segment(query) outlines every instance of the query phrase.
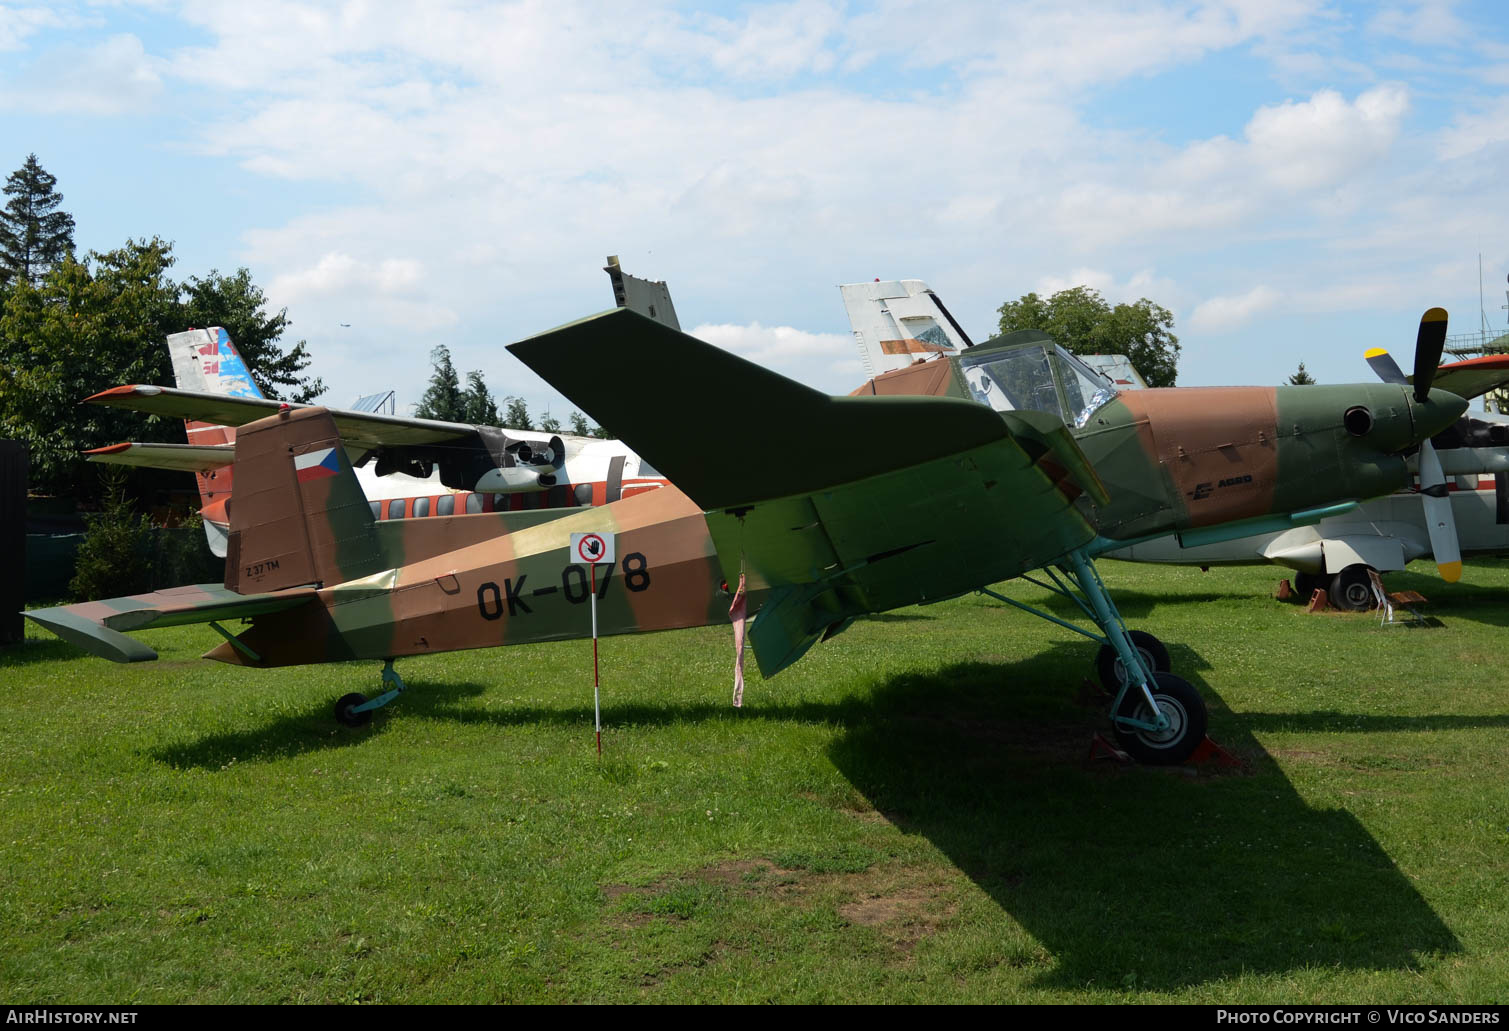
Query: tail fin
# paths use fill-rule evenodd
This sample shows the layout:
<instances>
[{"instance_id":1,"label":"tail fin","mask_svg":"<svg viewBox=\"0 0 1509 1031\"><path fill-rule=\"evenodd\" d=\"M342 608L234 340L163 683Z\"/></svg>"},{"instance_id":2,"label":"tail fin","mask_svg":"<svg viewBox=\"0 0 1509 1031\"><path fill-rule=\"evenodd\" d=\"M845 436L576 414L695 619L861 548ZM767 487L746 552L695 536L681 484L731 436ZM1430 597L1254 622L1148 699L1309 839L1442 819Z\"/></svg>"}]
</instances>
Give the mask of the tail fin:
<instances>
[{"instance_id":1,"label":"tail fin","mask_svg":"<svg viewBox=\"0 0 1509 1031\"><path fill-rule=\"evenodd\" d=\"M971 340L928 285L918 279L841 285L840 290L853 333L869 378L910 365L918 359L935 354L951 355L973 345Z\"/></svg>"},{"instance_id":2,"label":"tail fin","mask_svg":"<svg viewBox=\"0 0 1509 1031\"><path fill-rule=\"evenodd\" d=\"M231 512L225 586L239 593L265 592L307 584L327 585L357 579L380 571L383 565L371 510L348 460L333 419L325 408L291 410L245 425L237 433L234 473L237 489Z\"/></svg>"},{"instance_id":3,"label":"tail fin","mask_svg":"<svg viewBox=\"0 0 1509 1031\"><path fill-rule=\"evenodd\" d=\"M168 335L167 342L174 371L175 385L181 389L234 396L264 398L224 327L211 327ZM226 555L228 518L226 506L231 495L232 473L228 467L196 471L196 485L199 491L205 531L212 553L222 557ZM191 445L233 444L237 433L233 427L185 419L187 438Z\"/></svg>"}]
</instances>

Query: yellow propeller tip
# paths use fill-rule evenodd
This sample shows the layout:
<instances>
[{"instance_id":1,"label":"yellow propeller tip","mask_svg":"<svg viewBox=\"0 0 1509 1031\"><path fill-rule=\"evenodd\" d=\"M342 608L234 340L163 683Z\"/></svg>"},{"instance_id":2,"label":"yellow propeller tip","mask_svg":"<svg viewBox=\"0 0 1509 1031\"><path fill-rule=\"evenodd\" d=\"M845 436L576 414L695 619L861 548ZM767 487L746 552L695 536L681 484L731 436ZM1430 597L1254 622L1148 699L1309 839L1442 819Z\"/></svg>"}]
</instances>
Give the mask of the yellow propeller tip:
<instances>
[{"instance_id":1,"label":"yellow propeller tip","mask_svg":"<svg viewBox=\"0 0 1509 1031\"><path fill-rule=\"evenodd\" d=\"M1449 318L1447 312L1444 308L1434 307L1427 310L1422 317L1422 322L1430 322L1445 321Z\"/></svg>"},{"instance_id":2,"label":"yellow propeller tip","mask_svg":"<svg viewBox=\"0 0 1509 1031\"><path fill-rule=\"evenodd\" d=\"M1438 564L1438 570L1442 579L1449 583L1454 583L1460 580L1462 573L1462 564L1459 560L1455 562L1445 563Z\"/></svg>"},{"instance_id":3,"label":"yellow propeller tip","mask_svg":"<svg viewBox=\"0 0 1509 1031\"><path fill-rule=\"evenodd\" d=\"M1366 351L1365 354L1365 358L1371 358L1386 355L1390 352L1383 348L1374 348Z\"/></svg>"}]
</instances>

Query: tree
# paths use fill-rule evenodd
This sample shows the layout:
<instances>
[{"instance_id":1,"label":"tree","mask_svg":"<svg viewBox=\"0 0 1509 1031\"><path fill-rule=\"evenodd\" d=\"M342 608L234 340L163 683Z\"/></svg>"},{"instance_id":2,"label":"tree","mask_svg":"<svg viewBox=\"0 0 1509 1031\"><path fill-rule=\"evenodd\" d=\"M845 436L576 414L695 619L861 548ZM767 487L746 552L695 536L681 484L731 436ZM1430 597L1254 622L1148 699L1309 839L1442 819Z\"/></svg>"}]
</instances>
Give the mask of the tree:
<instances>
[{"instance_id":1,"label":"tree","mask_svg":"<svg viewBox=\"0 0 1509 1031\"><path fill-rule=\"evenodd\" d=\"M505 399L506 405L506 411L504 415L504 425L508 428L520 430L534 430L525 400L520 397L509 397Z\"/></svg>"},{"instance_id":2,"label":"tree","mask_svg":"<svg viewBox=\"0 0 1509 1031\"><path fill-rule=\"evenodd\" d=\"M1317 381L1306 371L1304 363L1300 361L1297 373L1289 377L1287 381L1288 385L1308 385L1315 384Z\"/></svg>"},{"instance_id":3,"label":"tree","mask_svg":"<svg viewBox=\"0 0 1509 1031\"><path fill-rule=\"evenodd\" d=\"M266 315L262 294L243 269L231 278L216 274L180 285L169 274L174 262L170 244L153 237L105 253L91 252L81 262L68 254L35 283L17 276L0 296L0 436L26 440L31 452L32 485L41 492L95 495L99 489L98 477L84 476L78 451L124 441L183 441L181 424L176 419L146 419L123 410L78 404L84 398L118 384L171 384L173 374L164 338L191 325L224 325L264 383L266 367L273 369L273 382L295 387L295 400L306 400L324 388L318 380L296 376L310 359L302 342L285 356L276 342L287 317ZM155 474L139 473L149 483Z\"/></svg>"},{"instance_id":4,"label":"tree","mask_svg":"<svg viewBox=\"0 0 1509 1031\"><path fill-rule=\"evenodd\" d=\"M476 425L495 426L499 425L499 414L496 404L485 383L481 372L475 370L468 373L466 389L462 396L464 415L462 421Z\"/></svg>"},{"instance_id":5,"label":"tree","mask_svg":"<svg viewBox=\"0 0 1509 1031\"><path fill-rule=\"evenodd\" d=\"M147 420L122 410L78 404L83 398L118 384L173 382L164 337L176 325L178 286L167 275L173 261L168 243L157 239L129 242L115 251L89 254L83 263L67 255L35 285L18 276L0 301L0 436L22 439L30 446L32 487L42 492L93 494L98 488L97 478L81 479L80 450L130 440L150 441L183 440L177 420Z\"/></svg>"},{"instance_id":6,"label":"tree","mask_svg":"<svg viewBox=\"0 0 1509 1031\"><path fill-rule=\"evenodd\" d=\"M225 328L254 377L270 398L305 403L313 400L327 389L319 378L301 375L311 362L306 341L300 340L285 354L278 343L289 322L286 307L273 314L267 313L265 294L251 280L250 272L243 266L234 275L226 276L213 269L206 277L190 277L182 286L181 312L174 332L196 327L219 326Z\"/></svg>"},{"instance_id":7,"label":"tree","mask_svg":"<svg viewBox=\"0 0 1509 1031\"><path fill-rule=\"evenodd\" d=\"M545 415L541 418L539 427L540 431L555 434L559 433L561 429L561 422L547 411Z\"/></svg>"},{"instance_id":8,"label":"tree","mask_svg":"<svg viewBox=\"0 0 1509 1031\"><path fill-rule=\"evenodd\" d=\"M592 434L586 418L580 411L573 411L569 417L568 422L571 428L571 434L579 436L588 436Z\"/></svg>"},{"instance_id":9,"label":"tree","mask_svg":"<svg viewBox=\"0 0 1509 1031\"><path fill-rule=\"evenodd\" d=\"M465 404L459 380L447 347L440 345L432 350L431 357L434 370L429 385L414 413L419 417L451 422L465 422Z\"/></svg>"},{"instance_id":10,"label":"tree","mask_svg":"<svg viewBox=\"0 0 1509 1031\"><path fill-rule=\"evenodd\" d=\"M1109 305L1096 289L1085 286L1077 286L1043 298L1033 292L1000 306L999 332L1003 334L1024 329L1042 330L1068 351L1079 354L1125 354L1151 387L1174 386L1177 374L1177 362L1181 348L1173 332L1173 314L1145 297L1132 304Z\"/></svg>"},{"instance_id":11,"label":"tree","mask_svg":"<svg viewBox=\"0 0 1509 1031\"><path fill-rule=\"evenodd\" d=\"M51 268L73 253L74 218L66 212L57 210L63 198L55 189L56 177L45 171L32 153L21 168L8 176L3 192L11 198L0 215L0 284L16 279L23 279L35 286Z\"/></svg>"}]
</instances>

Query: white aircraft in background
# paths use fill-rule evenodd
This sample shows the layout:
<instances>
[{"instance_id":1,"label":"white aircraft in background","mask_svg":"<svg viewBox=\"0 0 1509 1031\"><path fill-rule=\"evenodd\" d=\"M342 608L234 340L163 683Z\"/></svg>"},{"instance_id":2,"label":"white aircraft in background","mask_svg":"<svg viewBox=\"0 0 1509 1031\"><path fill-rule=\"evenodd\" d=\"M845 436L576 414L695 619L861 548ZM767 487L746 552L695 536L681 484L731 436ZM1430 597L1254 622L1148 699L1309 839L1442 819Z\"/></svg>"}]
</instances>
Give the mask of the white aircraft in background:
<instances>
[{"instance_id":1,"label":"white aircraft in background","mask_svg":"<svg viewBox=\"0 0 1509 1031\"><path fill-rule=\"evenodd\" d=\"M532 510L604 504L663 486L665 478L620 441L537 431L462 424L381 413L360 402L351 409L330 409L375 517L381 520L482 512ZM265 398L223 327L175 333L167 338L176 384L174 388L145 385L115 387L89 398L90 402L185 418L188 444L122 443L88 452L90 461L180 470L195 473L205 529L212 552L223 558L227 551L235 428L279 411L282 403ZM615 301L679 329L665 284L624 275L614 256L606 268L613 283Z\"/></svg>"},{"instance_id":2,"label":"white aircraft in background","mask_svg":"<svg viewBox=\"0 0 1509 1031\"><path fill-rule=\"evenodd\" d=\"M1409 460L1417 478L1423 461L1425 483L1414 491L1365 502L1348 513L1307 526L1201 546L1186 546L1173 534L1107 554L1132 561L1203 566L1272 563L1296 570L1295 586L1304 596L1321 587L1335 607L1361 611L1375 605L1370 574L1400 570L1416 558L1433 556L1446 580L1458 578L1462 554L1509 553L1509 417L1485 412L1465 416ZM927 362L935 355L957 353L973 343L928 285L920 280L878 281L839 286L851 326L869 377ZM1470 399L1509 383L1509 355L1492 355L1440 367L1433 384ZM1079 355L1080 359L1115 382L1118 389L1147 388L1126 357ZM1385 351L1368 351L1369 363L1386 382L1409 382Z\"/></svg>"}]
</instances>

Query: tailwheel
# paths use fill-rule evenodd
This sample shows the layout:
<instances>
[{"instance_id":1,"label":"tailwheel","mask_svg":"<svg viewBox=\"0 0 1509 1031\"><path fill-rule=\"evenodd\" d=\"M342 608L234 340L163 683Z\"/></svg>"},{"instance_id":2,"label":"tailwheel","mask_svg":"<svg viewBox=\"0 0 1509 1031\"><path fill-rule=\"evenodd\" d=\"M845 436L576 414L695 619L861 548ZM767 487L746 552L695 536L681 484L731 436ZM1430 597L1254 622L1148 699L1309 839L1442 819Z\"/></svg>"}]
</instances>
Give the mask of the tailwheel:
<instances>
[{"instance_id":1,"label":"tailwheel","mask_svg":"<svg viewBox=\"0 0 1509 1031\"><path fill-rule=\"evenodd\" d=\"M359 712L352 711L358 706L365 704L368 700L366 696L360 693L350 693L341 697L335 704L335 717L342 724L349 727L361 727L371 722L372 714L371 710Z\"/></svg>"},{"instance_id":2,"label":"tailwheel","mask_svg":"<svg viewBox=\"0 0 1509 1031\"><path fill-rule=\"evenodd\" d=\"M1150 633L1139 630L1132 630L1127 633L1133 646L1138 650L1141 660L1150 671L1165 673L1171 669L1170 657L1167 649L1159 638ZM1109 643L1101 646L1096 658L1096 669L1103 688L1113 696L1118 695L1127 679L1126 666Z\"/></svg>"},{"instance_id":3,"label":"tailwheel","mask_svg":"<svg viewBox=\"0 0 1509 1031\"><path fill-rule=\"evenodd\" d=\"M1153 698L1169 726L1162 730L1129 725L1114 717L1112 721L1113 732L1120 747L1138 761L1150 765L1173 765L1184 762L1206 737L1207 708L1198 691L1186 681L1168 672L1158 672L1154 674ZM1129 718L1144 723L1154 723L1155 719L1142 690L1134 686L1127 691L1116 716Z\"/></svg>"}]
</instances>

